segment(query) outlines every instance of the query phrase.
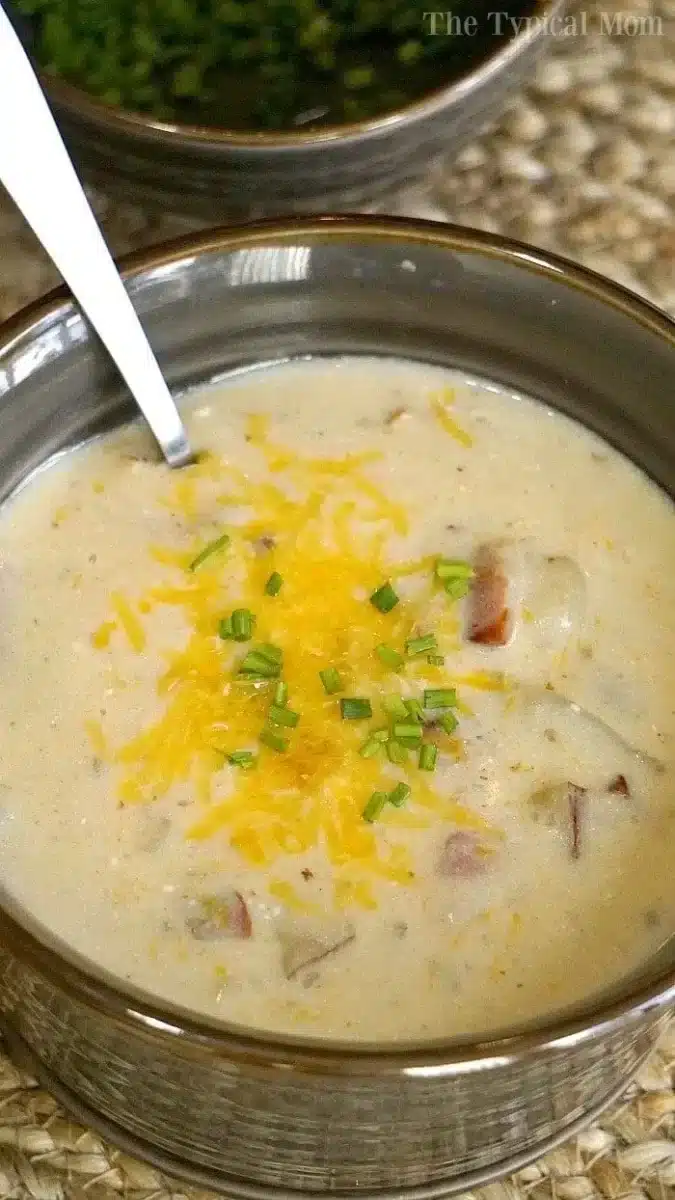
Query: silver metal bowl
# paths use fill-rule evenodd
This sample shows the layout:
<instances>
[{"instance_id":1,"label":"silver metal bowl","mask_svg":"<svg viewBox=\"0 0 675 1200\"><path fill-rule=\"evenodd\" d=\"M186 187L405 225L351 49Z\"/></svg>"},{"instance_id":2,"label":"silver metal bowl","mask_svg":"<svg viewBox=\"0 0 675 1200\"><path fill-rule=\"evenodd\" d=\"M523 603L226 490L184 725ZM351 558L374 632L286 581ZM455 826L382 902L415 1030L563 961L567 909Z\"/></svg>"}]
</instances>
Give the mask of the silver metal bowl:
<instances>
[{"instance_id":1,"label":"silver metal bowl","mask_svg":"<svg viewBox=\"0 0 675 1200\"><path fill-rule=\"evenodd\" d=\"M214 222L234 218L357 208L421 178L433 160L454 154L502 111L508 97L517 91L555 31L565 0L539 0L535 14L507 41L497 45L493 52L455 81L403 107L368 121L286 133L240 133L224 129L165 122L101 103L83 91L47 74L42 80L58 121L81 170L92 183L127 200Z\"/></svg>"},{"instance_id":2,"label":"silver metal bowl","mask_svg":"<svg viewBox=\"0 0 675 1200\"><path fill-rule=\"evenodd\" d=\"M382 1047L266 1037L172 1009L106 976L53 939L6 895L0 895L0 1019L11 1050L81 1118L133 1152L172 1172L246 1200L331 1193L423 1199L446 1196L523 1164L565 1137L614 1098L650 1050L675 998L675 955L669 943L644 968L601 997L526 1029L505 1030L486 1039ZM310 354L393 354L464 369L532 394L585 423L631 457L671 494L675 493L675 326L658 311L599 277L526 246L451 227L405 221L328 217L209 233L129 259L124 266L128 286L169 381L178 392L244 364ZM0 328L0 501L49 456L133 416L111 365L65 292L56 292Z\"/></svg>"}]
</instances>

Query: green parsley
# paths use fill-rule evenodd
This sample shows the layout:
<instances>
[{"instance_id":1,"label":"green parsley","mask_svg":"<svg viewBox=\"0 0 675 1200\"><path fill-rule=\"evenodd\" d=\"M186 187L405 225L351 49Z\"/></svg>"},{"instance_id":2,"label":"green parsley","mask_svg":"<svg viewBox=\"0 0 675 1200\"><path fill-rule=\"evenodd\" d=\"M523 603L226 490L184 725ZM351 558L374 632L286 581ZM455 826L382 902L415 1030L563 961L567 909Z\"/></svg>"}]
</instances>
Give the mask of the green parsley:
<instances>
[{"instance_id":1,"label":"green parsley","mask_svg":"<svg viewBox=\"0 0 675 1200\"><path fill-rule=\"evenodd\" d=\"M232 638L237 641L242 642L250 640L253 634L255 623L255 616L249 609L238 609L233 611L231 619Z\"/></svg>"},{"instance_id":2,"label":"green parsley","mask_svg":"<svg viewBox=\"0 0 675 1200\"><path fill-rule=\"evenodd\" d=\"M446 581L444 586L446 594L453 600L457 600L461 599L467 595L470 589L470 580L466 578L453 578Z\"/></svg>"},{"instance_id":3,"label":"green parsley","mask_svg":"<svg viewBox=\"0 0 675 1200\"><path fill-rule=\"evenodd\" d=\"M399 602L399 598L392 586L390 582L386 582L370 596L370 602L383 614L389 613Z\"/></svg>"},{"instance_id":4,"label":"green parsley","mask_svg":"<svg viewBox=\"0 0 675 1200\"><path fill-rule=\"evenodd\" d=\"M383 707L388 716L394 719L406 720L409 714L404 701L399 695L389 695L384 697L383 702Z\"/></svg>"},{"instance_id":5,"label":"green parsley","mask_svg":"<svg viewBox=\"0 0 675 1200\"><path fill-rule=\"evenodd\" d=\"M275 647L266 644L262 644L247 653L240 665L237 673L239 678L248 678L252 680L275 679L279 677L281 671L282 657L282 652Z\"/></svg>"},{"instance_id":6,"label":"green parsley","mask_svg":"<svg viewBox=\"0 0 675 1200\"><path fill-rule=\"evenodd\" d=\"M361 747L359 752L362 757L367 759L373 757L383 750L384 746L383 742L374 737L369 737Z\"/></svg>"},{"instance_id":7,"label":"green parsley","mask_svg":"<svg viewBox=\"0 0 675 1200\"><path fill-rule=\"evenodd\" d=\"M280 753L287 750L289 743L289 739L283 736L273 729L267 726L262 731L259 739L262 744Z\"/></svg>"},{"instance_id":8,"label":"green parsley","mask_svg":"<svg viewBox=\"0 0 675 1200\"><path fill-rule=\"evenodd\" d=\"M424 720L424 714L422 705L419 700L413 698L404 700L405 708L410 718L421 724Z\"/></svg>"},{"instance_id":9,"label":"green parsley","mask_svg":"<svg viewBox=\"0 0 675 1200\"><path fill-rule=\"evenodd\" d=\"M387 798L389 803L396 807L401 807L411 794L411 790L410 786L400 781L389 794Z\"/></svg>"},{"instance_id":10,"label":"green parsley","mask_svg":"<svg viewBox=\"0 0 675 1200\"><path fill-rule=\"evenodd\" d=\"M449 579L461 578L466 579L471 579L474 574L474 570L469 562L462 560L454 560L442 558L437 561L435 568L435 574L438 579L444 583Z\"/></svg>"},{"instance_id":11,"label":"green parsley","mask_svg":"<svg viewBox=\"0 0 675 1200\"><path fill-rule=\"evenodd\" d=\"M230 541L230 536L225 533L207 544L195 557L189 564L188 568L190 572L194 572L200 567L210 558L226 547Z\"/></svg>"},{"instance_id":12,"label":"green parsley","mask_svg":"<svg viewBox=\"0 0 675 1200\"><path fill-rule=\"evenodd\" d=\"M229 763L242 769L250 769L256 764L256 756L250 750L238 750L227 755Z\"/></svg>"},{"instance_id":13,"label":"green parsley","mask_svg":"<svg viewBox=\"0 0 675 1200\"><path fill-rule=\"evenodd\" d=\"M336 668L330 667L319 671L319 675L325 691L329 696L343 690L344 686L340 675Z\"/></svg>"},{"instance_id":14,"label":"green parsley","mask_svg":"<svg viewBox=\"0 0 675 1200\"><path fill-rule=\"evenodd\" d=\"M269 577L266 582L264 590L268 596L275 597L279 594L283 585L283 578L279 573L275 571Z\"/></svg>"},{"instance_id":15,"label":"green parsley","mask_svg":"<svg viewBox=\"0 0 675 1200\"><path fill-rule=\"evenodd\" d=\"M287 707L272 705L269 710L268 717L273 724L290 728L294 728L298 725L301 715Z\"/></svg>"},{"instance_id":16,"label":"green parsley","mask_svg":"<svg viewBox=\"0 0 675 1200\"><path fill-rule=\"evenodd\" d=\"M403 765L407 759L407 750L401 743L391 738L386 745L387 755L391 763L395 765Z\"/></svg>"},{"instance_id":17,"label":"green parsley","mask_svg":"<svg viewBox=\"0 0 675 1200\"><path fill-rule=\"evenodd\" d=\"M362 815L363 819L369 823L374 822L381 813L387 803L388 797L387 792L375 791L371 796L363 810Z\"/></svg>"},{"instance_id":18,"label":"green parsley","mask_svg":"<svg viewBox=\"0 0 675 1200\"><path fill-rule=\"evenodd\" d=\"M422 729L420 725L416 723L395 723L393 727L393 735L395 740L405 746L414 746L419 744L422 739Z\"/></svg>"},{"instance_id":19,"label":"green parsley","mask_svg":"<svg viewBox=\"0 0 675 1200\"><path fill-rule=\"evenodd\" d=\"M429 710L449 709L457 706L457 696L455 688L440 688L438 689L426 689L424 692L424 709Z\"/></svg>"},{"instance_id":20,"label":"green parsley","mask_svg":"<svg viewBox=\"0 0 675 1200\"><path fill-rule=\"evenodd\" d=\"M406 654L410 657L428 653L435 653L438 648L436 638L434 633L406 640Z\"/></svg>"},{"instance_id":21,"label":"green parsley","mask_svg":"<svg viewBox=\"0 0 675 1200\"><path fill-rule=\"evenodd\" d=\"M375 653L383 665L389 669L396 671L400 670L404 663L404 658L399 652L383 643L376 646Z\"/></svg>"},{"instance_id":22,"label":"green parsley","mask_svg":"<svg viewBox=\"0 0 675 1200\"><path fill-rule=\"evenodd\" d=\"M420 746L418 764L420 769L431 772L435 770L438 753L437 747L430 743L426 743Z\"/></svg>"},{"instance_id":23,"label":"green parsley","mask_svg":"<svg viewBox=\"0 0 675 1200\"><path fill-rule=\"evenodd\" d=\"M340 707L341 715L343 720L356 720L367 719L372 716L372 708L369 700L362 698L345 698L340 701Z\"/></svg>"}]
</instances>

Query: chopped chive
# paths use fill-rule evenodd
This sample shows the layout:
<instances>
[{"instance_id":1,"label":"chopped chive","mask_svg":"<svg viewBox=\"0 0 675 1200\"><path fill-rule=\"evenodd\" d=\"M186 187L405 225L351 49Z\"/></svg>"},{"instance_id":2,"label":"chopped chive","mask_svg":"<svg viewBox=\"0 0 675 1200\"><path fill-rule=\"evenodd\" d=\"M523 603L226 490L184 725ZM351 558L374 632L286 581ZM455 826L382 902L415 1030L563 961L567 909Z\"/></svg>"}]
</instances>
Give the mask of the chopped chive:
<instances>
[{"instance_id":1,"label":"chopped chive","mask_svg":"<svg viewBox=\"0 0 675 1200\"><path fill-rule=\"evenodd\" d=\"M460 599L467 595L470 589L470 580L466 578L455 578L446 580L444 585L445 591L450 598L454 600Z\"/></svg>"},{"instance_id":2,"label":"chopped chive","mask_svg":"<svg viewBox=\"0 0 675 1200\"><path fill-rule=\"evenodd\" d=\"M397 594L390 583L386 582L370 596L370 601L381 613L385 614L391 611L399 602L399 598Z\"/></svg>"},{"instance_id":3,"label":"chopped chive","mask_svg":"<svg viewBox=\"0 0 675 1200\"><path fill-rule=\"evenodd\" d=\"M340 701L340 705L341 715L343 720L357 720L370 718L372 715L372 708L369 700L362 698L345 698Z\"/></svg>"},{"instance_id":4,"label":"chopped chive","mask_svg":"<svg viewBox=\"0 0 675 1200\"><path fill-rule=\"evenodd\" d=\"M319 671L319 676L322 682L325 691L329 696L343 690L344 685L339 673L336 668L332 667Z\"/></svg>"},{"instance_id":5,"label":"chopped chive","mask_svg":"<svg viewBox=\"0 0 675 1200\"><path fill-rule=\"evenodd\" d=\"M234 640L242 642L250 640L252 636L255 623L255 615L248 609L238 609L233 611L231 619L232 633Z\"/></svg>"},{"instance_id":6,"label":"chopped chive","mask_svg":"<svg viewBox=\"0 0 675 1200\"><path fill-rule=\"evenodd\" d=\"M444 656L436 654L430 654L427 658L428 663L433 666L440 667L444 666L445 661Z\"/></svg>"},{"instance_id":7,"label":"chopped chive","mask_svg":"<svg viewBox=\"0 0 675 1200\"><path fill-rule=\"evenodd\" d=\"M399 652L385 644L379 644L375 649L376 654L384 666L395 671L399 670L404 664L404 658Z\"/></svg>"},{"instance_id":8,"label":"chopped chive","mask_svg":"<svg viewBox=\"0 0 675 1200\"><path fill-rule=\"evenodd\" d=\"M382 744L386 743L389 739L390 734L388 729L381 729L373 731L371 735L372 738Z\"/></svg>"},{"instance_id":9,"label":"chopped chive","mask_svg":"<svg viewBox=\"0 0 675 1200\"><path fill-rule=\"evenodd\" d=\"M381 813L387 803L388 797L387 792L375 791L372 794L362 812L362 816L364 820L370 823L374 822Z\"/></svg>"},{"instance_id":10,"label":"chopped chive","mask_svg":"<svg viewBox=\"0 0 675 1200\"><path fill-rule=\"evenodd\" d=\"M438 753L437 747L430 743L426 743L420 746L418 764L420 769L431 772L435 770Z\"/></svg>"},{"instance_id":11,"label":"chopped chive","mask_svg":"<svg viewBox=\"0 0 675 1200\"><path fill-rule=\"evenodd\" d=\"M420 725L416 723L396 723L393 727L393 735L395 740L400 742L406 746L412 743L417 744L422 741L422 729Z\"/></svg>"},{"instance_id":12,"label":"chopped chive","mask_svg":"<svg viewBox=\"0 0 675 1200\"><path fill-rule=\"evenodd\" d=\"M271 675L278 674L281 668L281 664L272 660L266 655L262 653L257 648L247 653L241 665L241 669L248 670L262 671Z\"/></svg>"},{"instance_id":13,"label":"chopped chive","mask_svg":"<svg viewBox=\"0 0 675 1200\"><path fill-rule=\"evenodd\" d=\"M229 544L230 538L228 534L222 534L221 536L208 543L196 556L189 564L188 569L192 572L196 571L204 562Z\"/></svg>"},{"instance_id":14,"label":"chopped chive","mask_svg":"<svg viewBox=\"0 0 675 1200\"><path fill-rule=\"evenodd\" d=\"M275 571L269 577L266 582L264 590L267 595L274 597L278 595L283 585L283 578L279 573Z\"/></svg>"},{"instance_id":15,"label":"chopped chive","mask_svg":"<svg viewBox=\"0 0 675 1200\"><path fill-rule=\"evenodd\" d=\"M470 563L464 560L454 560L442 558L437 561L435 568L435 574L438 579L444 582L450 579L470 579L474 576L474 571Z\"/></svg>"},{"instance_id":16,"label":"chopped chive","mask_svg":"<svg viewBox=\"0 0 675 1200\"><path fill-rule=\"evenodd\" d=\"M286 707L272 705L269 710L268 716L270 721L274 724L290 728L295 728L300 720L300 714Z\"/></svg>"},{"instance_id":17,"label":"chopped chive","mask_svg":"<svg viewBox=\"0 0 675 1200\"><path fill-rule=\"evenodd\" d=\"M409 716L408 711L402 698L397 695L389 695L384 697L383 704L384 709L387 714L394 719L399 718L404 720Z\"/></svg>"},{"instance_id":18,"label":"chopped chive","mask_svg":"<svg viewBox=\"0 0 675 1200\"><path fill-rule=\"evenodd\" d=\"M232 640L234 635L232 617L224 618L219 622L218 630L219 636L224 640Z\"/></svg>"},{"instance_id":19,"label":"chopped chive","mask_svg":"<svg viewBox=\"0 0 675 1200\"><path fill-rule=\"evenodd\" d=\"M403 765L407 759L407 750L402 744L390 738L386 745L387 754L389 761L396 765Z\"/></svg>"},{"instance_id":20,"label":"chopped chive","mask_svg":"<svg viewBox=\"0 0 675 1200\"><path fill-rule=\"evenodd\" d=\"M282 663L283 657L283 651L272 644L263 643L255 647L258 653L272 663L279 665Z\"/></svg>"},{"instance_id":21,"label":"chopped chive","mask_svg":"<svg viewBox=\"0 0 675 1200\"><path fill-rule=\"evenodd\" d=\"M247 658L237 672L237 676L242 679L254 680L270 680L278 678L278 671L270 664L265 660L260 659L256 656L251 656L251 659Z\"/></svg>"},{"instance_id":22,"label":"chopped chive","mask_svg":"<svg viewBox=\"0 0 675 1200\"><path fill-rule=\"evenodd\" d=\"M289 739L283 736L273 729L267 726L262 731L259 739L262 744L278 752L285 752L289 744Z\"/></svg>"},{"instance_id":23,"label":"chopped chive","mask_svg":"<svg viewBox=\"0 0 675 1200\"><path fill-rule=\"evenodd\" d=\"M406 640L406 654L410 657L419 655L425 653L434 653L438 648L436 638L434 634L430 634Z\"/></svg>"},{"instance_id":24,"label":"chopped chive","mask_svg":"<svg viewBox=\"0 0 675 1200\"><path fill-rule=\"evenodd\" d=\"M445 732L450 735L455 731L458 725L458 720L454 713L448 711L438 718L438 722Z\"/></svg>"},{"instance_id":25,"label":"chopped chive","mask_svg":"<svg viewBox=\"0 0 675 1200\"><path fill-rule=\"evenodd\" d=\"M374 737L370 737L361 747L359 752L361 756L367 759L373 757L383 749L384 742Z\"/></svg>"},{"instance_id":26,"label":"chopped chive","mask_svg":"<svg viewBox=\"0 0 675 1200\"><path fill-rule=\"evenodd\" d=\"M411 792L410 786L400 781L388 795L388 802L397 807L401 807L409 797Z\"/></svg>"},{"instance_id":27,"label":"chopped chive","mask_svg":"<svg viewBox=\"0 0 675 1200\"><path fill-rule=\"evenodd\" d=\"M227 756L230 763L243 769L250 769L255 765L256 757L250 750L239 750L231 753Z\"/></svg>"},{"instance_id":28,"label":"chopped chive","mask_svg":"<svg viewBox=\"0 0 675 1200\"><path fill-rule=\"evenodd\" d=\"M415 721L421 724L424 719L423 707L419 700L413 698L404 701L404 705L409 716Z\"/></svg>"},{"instance_id":29,"label":"chopped chive","mask_svg":"<svg viewBox=\"0 0 675 1200\"><path fill-rule=\"evenodd\" d=\"M248 652L240 664L238 672L238 676L268 679L277 678L280 672L280 664L271 661L257 650L253 650Z\"/></svg>"},{"instance_id":30,"label":"chopped chive","mask_svg":"<svg viewBox=\"0 0 675 1200\"><path fill-rule=\"evenodd\" d=\"M441 688L439 689L428 689L424 691L424 697L423 701L425 709L449 709L455 707L457 703L457 696L455 688Z\"/></svg>"},{"instance_id":31,"label":"chopped chive","mask_svg":"<svg viewBox=\"0 0 675 1200\"><path fill-rule=\"evenodd\" d=\"M288 684L284 682L280 681L276 684L273 700L273 704L279 707L285 707L288 701Z\"/></svg>"}]
</instances>

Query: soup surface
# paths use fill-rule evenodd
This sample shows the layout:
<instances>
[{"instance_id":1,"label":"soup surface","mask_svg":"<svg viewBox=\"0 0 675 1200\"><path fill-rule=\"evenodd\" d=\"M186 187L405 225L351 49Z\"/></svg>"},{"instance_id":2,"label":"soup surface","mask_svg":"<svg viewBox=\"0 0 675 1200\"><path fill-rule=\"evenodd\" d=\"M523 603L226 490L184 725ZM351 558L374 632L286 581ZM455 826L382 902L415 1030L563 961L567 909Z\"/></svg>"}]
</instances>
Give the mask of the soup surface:
<instances>
[{"instance_id":1,"label":"soup surface","mask_svg":"<svg viewBox=\"0 0 675 1200\"><path fill-rule=\"evenodd\" d=\"M136 429L76 453L40 475L6 507L0 525L0 657L1 866L6 888L50 932L104 969L184 1008L266 1030L382 1040L484 1032L567 1006L618 979L656 949L672 930L673 757L675 676L675 522L671 503L628 462L586 431L534 402L446 372L400 361L347 360L297 363L249 373L198 394L189 422L200 461L176 474L155 461L150 441Z\"/></svg>"}]
</instances>

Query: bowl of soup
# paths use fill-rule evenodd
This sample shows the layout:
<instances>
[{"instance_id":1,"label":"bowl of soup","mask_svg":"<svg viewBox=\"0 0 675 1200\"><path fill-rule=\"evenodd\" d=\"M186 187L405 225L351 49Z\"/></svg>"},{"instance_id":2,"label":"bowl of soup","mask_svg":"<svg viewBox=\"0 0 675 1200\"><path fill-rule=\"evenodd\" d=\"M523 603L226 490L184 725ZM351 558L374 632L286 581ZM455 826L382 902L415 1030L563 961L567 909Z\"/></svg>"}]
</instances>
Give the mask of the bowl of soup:
<instances>
[{"instance_id":1,"label":"bowl of soup","mask_svg":"<svg viewBox=\"0 0 675 1200\"><path fill-rule=\"evenodd\" d=\"M675 510L674 328L666 316L607 281L537 250L471 231L421 222L332 217L220 230L126 260L125 280L189 427L196 459L178 472L165 467L86 322L63 291L14 317L0 332L1 839L0 1018L9 1047L72 1112L130 1151L184 1177L242 1198L330 1192L427 1197L459 1192L535 1158L611 1103L653 1046L674 998L672 848L675 831Z\"/></svg>"}]
</instances>

